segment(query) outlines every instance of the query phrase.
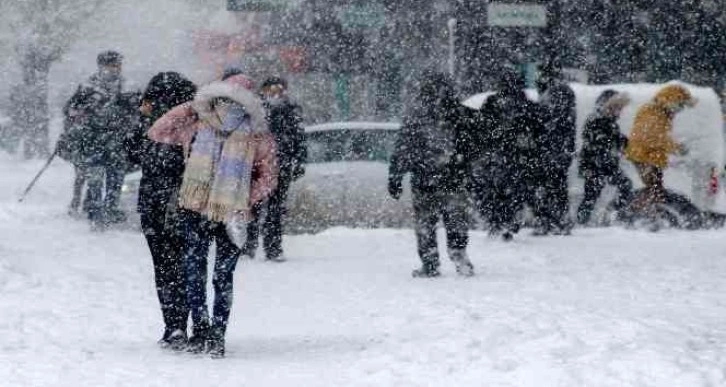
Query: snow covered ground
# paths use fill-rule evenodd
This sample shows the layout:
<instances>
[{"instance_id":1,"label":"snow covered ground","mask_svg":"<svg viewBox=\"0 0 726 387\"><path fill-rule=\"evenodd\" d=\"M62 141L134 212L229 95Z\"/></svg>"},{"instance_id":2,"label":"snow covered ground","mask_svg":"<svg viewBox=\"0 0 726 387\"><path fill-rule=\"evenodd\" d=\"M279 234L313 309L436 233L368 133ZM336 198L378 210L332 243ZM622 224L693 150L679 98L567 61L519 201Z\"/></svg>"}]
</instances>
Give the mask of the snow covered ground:
<instances>
[{"instance_id":1,"label":"snow covered ground","mask_svg":"<svg viewBox=\"0 0 726 387\"><path fill-rule=\"evenodd\" d=\"M53 165L24 204L16 198L42 163L21 162L0 154L0 318L0 386L288 386L686 386L726 386L726 234L723 230L698 232L665 231L657 234L613 228L577 230L573 237L539 239L525 235L510 245L473 232L470 255L480 274L470 279L457 278L450 263L443 262L444 278L432 280L412 279L408 273L417 264L412 231L332 229L321 234L288 237L285 245L290 262L278 265L257 261L241 263L235 277L235 301L228 337L228 358L219 360L160 351L155 343L162 331L153 284L151 262L141 234L130 231L90 232L85 222L64 216L70 193L71 168L59 162Z\"/></svg>"}]
</instances>

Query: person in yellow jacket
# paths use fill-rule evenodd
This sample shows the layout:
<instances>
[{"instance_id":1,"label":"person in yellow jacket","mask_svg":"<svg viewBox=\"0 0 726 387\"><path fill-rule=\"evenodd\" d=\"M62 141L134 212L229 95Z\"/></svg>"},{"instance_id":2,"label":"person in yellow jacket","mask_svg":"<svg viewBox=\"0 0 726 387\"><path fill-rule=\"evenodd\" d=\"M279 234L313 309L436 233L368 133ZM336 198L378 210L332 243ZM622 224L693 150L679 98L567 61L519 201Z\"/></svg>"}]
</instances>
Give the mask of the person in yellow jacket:
<instances>
[{"instance_id":1,"label":"person in yellow jacket","mask_svg":"<svg viewBox=\"0 0 726 387\"><path fill-rule=\"evenodd\" d=\"M662 87L651 102L641 107L638 111L630 134L625 152L627 159L634 163L645 186L644 190L639 193L634 200L631 207L634 212L643 214L654 220L656 216L656 205L665 201L665 189L663 185L663 173L668 164L668 158L670 154L683 155L687 152L686 147L673 139L672 134L673 120L676 114L680 112L686 107L694 107L697 101L684 86L673 84Z\"/></svg>"}]
</instances>

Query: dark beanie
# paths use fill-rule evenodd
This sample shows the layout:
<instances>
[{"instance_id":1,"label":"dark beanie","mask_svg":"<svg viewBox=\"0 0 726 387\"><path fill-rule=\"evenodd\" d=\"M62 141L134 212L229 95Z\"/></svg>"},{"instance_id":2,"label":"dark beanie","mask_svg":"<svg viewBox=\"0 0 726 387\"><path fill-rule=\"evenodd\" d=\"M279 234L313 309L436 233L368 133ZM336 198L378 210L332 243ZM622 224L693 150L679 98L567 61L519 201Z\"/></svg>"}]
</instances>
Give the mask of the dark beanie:
<instances>
[{"instance_id":1,"label":"dark beanie","mask_svg":"<svg viewBox=\"0 0 726 387\"><path fill-rule=\"evenodd\" d=\"M288 88L288 84L286 80L285 79L281 77L273 76L274 77L269 77L261 84L260 89L262 89L276 85L277 85L281 86L284 90Z\"/></svg>"},{"instance_id":2,"label":"dark beanie","mask_svg":"<svg viewBox=\"0 0 726 387\"><path fill-rule=\"evenodd\" d=\"M163 114L167 110L193 99L196 92L196 86L177 72L163 72L155 75L150 81L143 95L143 100L151 102L154 107L155 113L159 113Z\"/></svg>"},{"instance_id":3,"label":"dark beanie","mask_svg":"<svg viewBox=\"0 0 726 387\"><path fill-rule=\"evenodd\" d=\"M121 54L115 51L105 51L98 54L97 59L97 65L102 66L110 65L121 64L123 57Z\"/></svg>"}]
</instances>

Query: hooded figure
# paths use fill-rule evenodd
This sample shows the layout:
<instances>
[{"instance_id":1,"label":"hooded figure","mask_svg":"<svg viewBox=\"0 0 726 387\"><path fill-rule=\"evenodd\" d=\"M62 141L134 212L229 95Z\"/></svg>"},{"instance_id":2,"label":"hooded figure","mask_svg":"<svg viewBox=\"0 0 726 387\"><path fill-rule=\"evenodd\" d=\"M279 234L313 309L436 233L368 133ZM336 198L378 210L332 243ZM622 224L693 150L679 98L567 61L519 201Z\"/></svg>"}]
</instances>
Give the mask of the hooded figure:
<instances>
[{"instance_id":1,"label":"hooded figure","mask_svg":"<svg viewBox=\"0 0 726 387\"><path fill-rule=\"evenodd\" d=\"M420 91L416 104L405 118L397 140L389 168L389 194L397 200L402 192L402 178L407 173L411 173L411 179L418 253L422 263L421 268L413 271L413 277L435 277L439 275L439 256L436 238L436 225L441 218L447 231L447 244L449 255L460 275L469 276L474 274L473 267L466 255L468 240L467 193L468 158L465 149L468 145L463 133L461 107L455 96L453 81L443 74L433 73L425 75L420 85Z\"/></svg>"},{"instance_id":2,"label":"hooded figure","mask_svg":"<svg viewBox=\"0 0 726 387\"><path fill-rule=\"evenodd\" d=\"M664 87L659 91L651 102L641 107L637 112L629 138L625 153L627 158L634 163L645 186L645 190L641 191L633 201L632 208L635 212L642 213L654 221L657 217L657 210L656 206L665 200L666 194L663 184L663 173L668 164L668 156L672 154L681 155L686 153L686 148L672 138L673 120L676 114L680 112L686 107L694 107L697 101L684 86L673 84Z\"/></svg>"},{"instance_id":3,"label":"hooded figure","mask_svg":"<svg viewBox=\"0 0 726 387\"><path fill-rule=\"evenodd\" d=\"M505 69L501 74L497 87L497 92L486 100L480 111L481 123L475 143L480 152L474 167L474 197L482 217L487 220L492 235L501 235L505 241L511 240L520 227L516 216L526 203L535 208L535 189L538 184L536 179L542 167L540 148L541 138L544 129L545 111L537 104L529 100L524 92L525 84L521 75L514 71Z\"/></svg>"},{"instance_id":4,"label":"hooded figure","mask_svg":"<svg viewBox=\"0 0 726 387\"><path fill-rule=\"evenodd\" d=\"M152 259L157 293L161 308L165 329L159 345L165 348L180 350L186 346L186 333L188 314L184 286L183 255L183 238L179 231L178 221L177 198L184 169L184 154L181 146L161 143L150 140L145 134L154 121L176 106L192 100L197 86L176 72L163 72L152 77L142 97L140 110L144 116L133 133L126 141L125 146L130 162L141 166L142 176L140 181L137 208L140 215L141 227L148 244Z\"/></svg>"},{"instance_id":5,"label":"hooded figure","mask_svg":"<svg viewBox=\"0 0 726 387\"><path fill-rule=\"evenodd\" d=\"M632 184L622 171L619 164L620 156L624 150L628 140L620 131L618 121L623 108L631 101L626 93L619 93L610 89L603 92L597 99L595 111L587 118L583 132L583 143L580 155L579 173L585 180L585 196L577 211L578 223L583 224L588 222L597 200L606 184L611 184L617 187L619 193L615 205L615 210L621 210L632 200Z\"/></svg>"},{"instance_id":6,"label":"hooded figure","mask_svg":"<svg viewBox=\"0 0 726 387\"><path fill-rule=\"evenodd\" d=\"M567 217L569 208L568 171L572 163L575 151L576 125L576 100L574 92L562 79L561 66L557 63L551 63L542 69L542 75L537 85L540 93L540 103L547 111L547 118L545 122L545 132L542 137L541 151L542 169L539 179L542 183L542 188L538 194L540 203L535 214L537 221L536 235L545 235L552 232L560 234L569 234L571 225Z\"/></svg>"},{"instance_id":7,"label":"hooded figure","mask_svg":"<svg viewBox=\"0 0 726 387\"><path fill-rule=\"evenodd\" d=\"M187 302L193 321L193 335L189 340L188 350L193 352L209 351L213 357L224 357L224 339L232 302L233 274L243 243L236 238L241 228L235 226L249 220L252 206L266 199L277 185L277 163L274 137L269 131L263 106L259 98L248 89L252 82L243 75L234 75L223 81L215 82L200 89L193 101L176 107L159 119L147 133L152 140L182 146L186 154L185 168L179 193L179 206L182 210L181 221L185 241L184 250ZM207 262L208 251L212 241L216 241L216 252L213 285L215 296L211 322L206 302Z\"/></svg>"}]
</instances>

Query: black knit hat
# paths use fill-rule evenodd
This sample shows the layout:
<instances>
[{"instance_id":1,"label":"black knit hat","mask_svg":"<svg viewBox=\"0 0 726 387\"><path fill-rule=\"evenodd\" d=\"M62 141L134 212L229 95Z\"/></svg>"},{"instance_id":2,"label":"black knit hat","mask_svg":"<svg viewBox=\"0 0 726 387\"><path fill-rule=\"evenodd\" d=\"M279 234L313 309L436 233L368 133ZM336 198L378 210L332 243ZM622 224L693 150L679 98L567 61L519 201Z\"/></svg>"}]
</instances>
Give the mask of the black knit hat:
<instances>
[{"instance_id":1,"label":"black knit hat","mask_svg":"<svg viewBox=\"0 0 726 387\"><path fill-rule=\"evenodd\" d=\"M97 65L102 66L114 65L118 65L122 63L123 57L121 54L115 51L109 51L105 51L98 54L97 59Z\"/></svg>"},{"instance_id":2,"label":"black knit hat","mask_svg":"<svg viewBox=\"0 0 726 387\"><path fill-rule=\"evenodd\" d=\"M597 98L595 103L596 107L600 107L605 105L612 97L618 94L615 90L611 89L607 89L601 93Z\"/></svg>"},{"instance_id":3,"label":"black knit hat","mask_svg":"<svg viewBox=\"0 0 726 387\"><path fill-rule=\"evenodd\" d=\"M163 72L155 75L150 81L143 95L142 99L151 103L157 113L164 113L165 111L185 102L192 100L196 92L196 86L177 72Z\"/></svg>"},{"instance_id":4,"label":"black knit hat","mask_svg":"<svg viewBox=\"0 0 726 387\"><path fill-rule=\"evenodd\" d=\"M261 90L269 87L277 85L283 87L281 88L286 89L288 88L288 84L286 80L285 79L281 77L273 76L274 77L269 77L261 84L260 88Z\"/></svg>"}]
</instances>

